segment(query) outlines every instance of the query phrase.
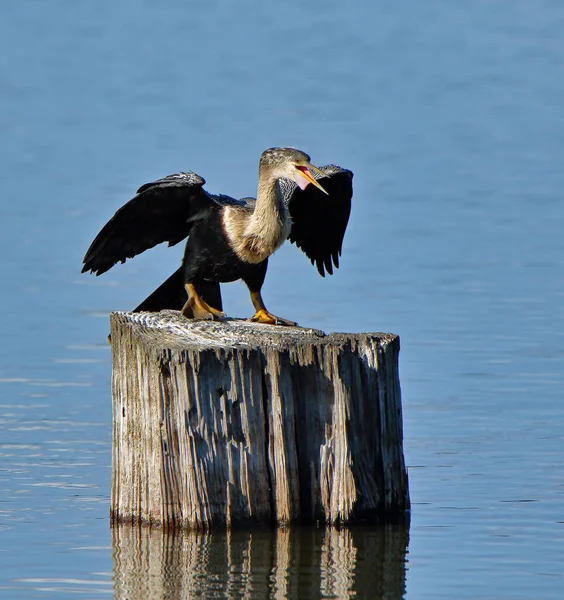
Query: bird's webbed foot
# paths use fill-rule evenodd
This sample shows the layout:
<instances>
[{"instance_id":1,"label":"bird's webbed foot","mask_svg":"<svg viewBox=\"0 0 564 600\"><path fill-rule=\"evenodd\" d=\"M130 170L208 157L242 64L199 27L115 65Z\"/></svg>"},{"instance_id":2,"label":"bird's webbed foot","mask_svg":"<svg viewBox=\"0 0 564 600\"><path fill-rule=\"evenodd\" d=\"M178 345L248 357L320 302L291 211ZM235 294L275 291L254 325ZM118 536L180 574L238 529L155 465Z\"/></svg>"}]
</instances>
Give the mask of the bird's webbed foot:
<instances>
[{"instance_id":1,"label":"bird's webbed foot","mask_svg":"<svg viewBox=\"0 0 564 600\"><path fill-rule=\"evenodd\" d=\"M213 308L203 301L198 302L191 299L189 299L185 304L181 311L183 316L189 319L221 320L225 318L225 313Z\"/></svg>"},{"instance_id":2,"label":"bird's webbed foot","mask_svg":"<svg viewBox=\"0 0 564 600\"><path fill-rule=\"evenodd\" d=\"M287 326L296 326L297 323L274 315L267 311L267 310L263 308L256 311L254 316L249 319L249 321L267 324Z\"/></svg>"},{"instance_id":3,"label":"bird's webbed foot","mask_svg":"<svg viewBox=\"0 0 564 600\"><path fill-rule=\"evenodd\" d=\"M181 312L184 317L190 319L221 320L225 318L225 313L212 307L201 298L192 285L188 284L187 283L186 288L189 294L188 300L184 305Z\"/></svg>"}]
</instances>

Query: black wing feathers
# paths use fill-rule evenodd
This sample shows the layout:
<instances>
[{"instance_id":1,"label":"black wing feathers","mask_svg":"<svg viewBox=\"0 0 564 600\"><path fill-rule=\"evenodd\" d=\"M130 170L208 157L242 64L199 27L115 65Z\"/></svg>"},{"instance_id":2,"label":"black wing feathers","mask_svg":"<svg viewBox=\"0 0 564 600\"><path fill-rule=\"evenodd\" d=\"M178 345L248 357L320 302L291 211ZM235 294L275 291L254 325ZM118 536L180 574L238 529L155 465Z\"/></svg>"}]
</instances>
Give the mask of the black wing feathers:
<instances>
[{"instance_id":1,"label":"black wing feathers","mask_svg":"<svg viewBox=\"0 0 564 600\"><path fill-rule=\"evenodd\" d=\"M89 271L99 275L107 271L118 262L123 262L163 242L174 245L186 238L190 233L192 223L222 206L232 205L249 206L248 202L244 199L238 201L224 195L212 196L203 191L204 179L193 173L179 173L145 184L139 188L137 195L116 212L96 237L85 255L82 272ZM328 196L311 184L304 191L288 180L280 180L279 184L293 221L289 240L303 250L322 276L333 273L333 267L338 267L345 232L350 214L352 193L352 172L333 165L320 168L326 176L316 176L327 191Z\"/></svg>"},{"instance_id":2,"label":"black wing feathers","mask_svg":"<svg viewBox=\"0 0 564 600\"><path fill-rule=\"evenodd\" d=\"M293 222L289 240L300 248L316 266L322 276L327 272L333 275L333 265L338 268L345 231L347 226L351 208L353 172L331 165L319 168L326 173L326 177L316 177L329 195L310 184L304 191L296 187L290 195L284 189L285 197L289 196L288 205Z\"/></svg>"},{"instance_id":3,"label":"black wing feathers","mask_svg":"<svg viewBox=\"0 0 564 600\"><path fill-rule=\"evenodd\" d=\"M175 187L185 188L188 186L195 188L202 187L206 183L205 179L192 172L188 172L186 173L183 172L170 175L152 182L147 183L143 185L136 191L138 195L151 188L158 187L162 188L166 187L170 188Z\"/></svg>"},{"instance_id":4,"label":"black wing feathers","mask_svg":"<svg viewBox=\"0 0 564 600\"><path fill-rule=\"evenodd\" d=\"M119 209L103 228L93 241L84 258L83 272L90 271L98 275L105 272L118 262L123 262L162 242L168 242L170 246L178 243L189 235L192 221L200 216L215 205L202 187L206 180L193 173L183 173L169 176L154 182L148 183L140 187L136 196Z\"/></svg>"}]
</instances>

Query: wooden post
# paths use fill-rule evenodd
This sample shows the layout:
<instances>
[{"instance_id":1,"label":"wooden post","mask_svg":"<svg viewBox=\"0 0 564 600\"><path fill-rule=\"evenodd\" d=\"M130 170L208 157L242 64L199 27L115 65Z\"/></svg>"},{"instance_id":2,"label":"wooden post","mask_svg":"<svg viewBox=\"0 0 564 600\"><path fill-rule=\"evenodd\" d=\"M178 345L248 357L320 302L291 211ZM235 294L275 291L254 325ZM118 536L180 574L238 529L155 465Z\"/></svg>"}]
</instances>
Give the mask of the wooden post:
<instances>
[{"instance_id":1,"label":"wooden post","mask_svg":"<svg viewBox=\"0 0 564 600\"><path fill-rule=\"evenodd\" d=\"M112 522L131 522L168 527L206 528L221 525L307 521L335 524L361 520L382 521L405 520L409 502L408 484L402 445L402 418L398 366L399 338L391 334L325 334L317 330L268 326L233 319L223 322L188 321L172 310L159 313L111 313L111 326L113 366L113 460L111 514Z\"/></svg>"}]
</instances>

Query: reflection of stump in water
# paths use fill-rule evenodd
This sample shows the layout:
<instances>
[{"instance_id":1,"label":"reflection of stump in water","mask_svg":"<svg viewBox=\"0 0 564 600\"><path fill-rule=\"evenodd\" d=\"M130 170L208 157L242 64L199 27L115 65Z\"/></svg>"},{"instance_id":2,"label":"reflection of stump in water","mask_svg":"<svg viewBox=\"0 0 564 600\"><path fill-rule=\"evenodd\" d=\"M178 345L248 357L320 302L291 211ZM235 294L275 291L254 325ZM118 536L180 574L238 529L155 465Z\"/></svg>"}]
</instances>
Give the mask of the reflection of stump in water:
<instances>
[{"instance_id":1,"label":"reflection of stump in water","mask_svg":"<svg viewBox=\"0 0 564 600\"><path fill-rule=\"evenodd\" d=\"M259 530L251 532L229 531L206 533L195 531L166 531L128 526L114 526L112 530L114 553L115 600L202 597L311 598L324 597L347 598L401 599L405 593L405 564L408 539L408 525L388 525L368 528L284 528L276 530Z\"/></svg>"},{"instance_id":2,"label":"reflection of stump in water","mask_svg":"<svg viewBox=\"0 0 564 600\"><path fill-rule=\"evenodd\" d=\"M403 520L409 505L408 483L403 454L401 402L398 369L399 339L391 334L325 334L314 330L253 324L243 321L212 322L188 321L173 313L113 313L111 317L113 361L113 450L112 521L177 527L206 527L237 524L308 521L346 523L365 520L381 522Z\"/></svg>"}]
</instances>

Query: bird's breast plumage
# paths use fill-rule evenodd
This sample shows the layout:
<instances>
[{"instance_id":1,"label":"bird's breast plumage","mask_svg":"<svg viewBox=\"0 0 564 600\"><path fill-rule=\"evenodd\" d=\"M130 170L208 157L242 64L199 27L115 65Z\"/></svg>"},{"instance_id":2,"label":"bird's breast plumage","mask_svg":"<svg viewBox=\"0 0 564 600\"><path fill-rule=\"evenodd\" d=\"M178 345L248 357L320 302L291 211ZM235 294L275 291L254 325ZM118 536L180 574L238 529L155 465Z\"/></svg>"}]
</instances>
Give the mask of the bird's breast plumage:
<instances>
[{"instance_id":1,"label":"bird's breast plumage","mask_svg":"<svg viewBox=\"0 0 564 600\"><path fill-rule=\"evenodd\" d=\"M261 219L254 211L237 207L225 207L222 212L222 228L230 246L240 260L247 263L256 264L264 261L277 250L288 237L291 229L291 220L288 211L267 219Z\"/></svg>"}]
</instances>

